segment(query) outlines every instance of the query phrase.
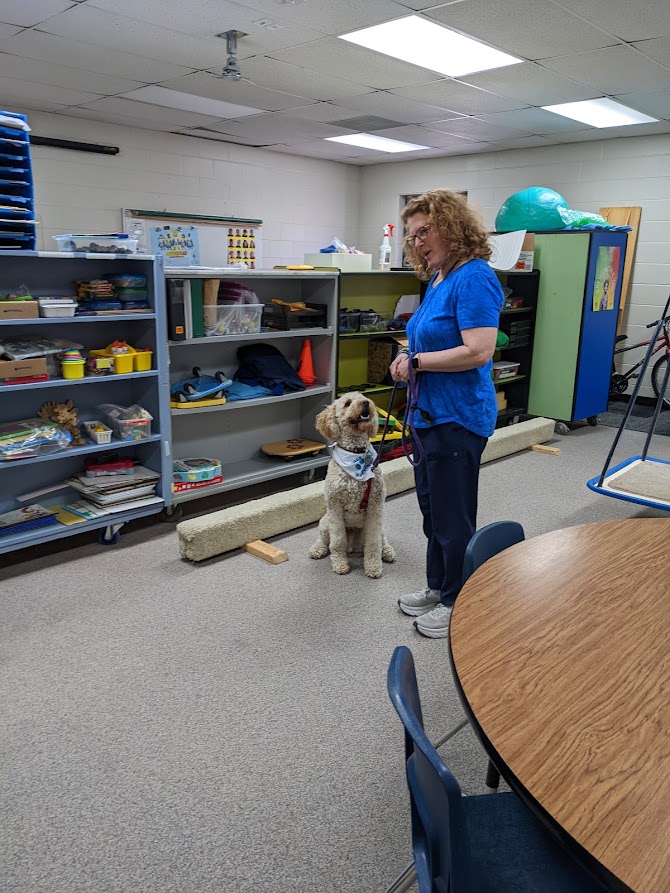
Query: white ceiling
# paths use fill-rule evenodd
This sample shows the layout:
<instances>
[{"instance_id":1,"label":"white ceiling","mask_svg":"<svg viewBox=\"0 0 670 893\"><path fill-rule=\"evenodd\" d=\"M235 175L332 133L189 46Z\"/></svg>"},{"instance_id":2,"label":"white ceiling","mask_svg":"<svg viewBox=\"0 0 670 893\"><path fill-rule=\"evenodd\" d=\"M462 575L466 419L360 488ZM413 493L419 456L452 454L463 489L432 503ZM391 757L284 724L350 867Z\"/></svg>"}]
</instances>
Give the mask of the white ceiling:
<instances>
[{"instance_id":1,"label":"white ceiling","mask_svg":"<svg viewBox=\"0 0 670 893\"><path fill-rule=\"evenodd\" d=\"M59 0L0 0L0 107L16 111L36 109L94 120L195 136L357 164L367 164L652 133L670 133L670 0L457 0L439 4L421 0ZM481 40L525 60L523 64L453 79L337 39L339 34L415 13ZM601 97L609 96L659 119L659 123L598 130L542 110L540 106ZM426 150L392 155L325 141L324 137L365 131L424 145ZM248 34L237 42L243 81L215 78L227 61L226 42L215 36L232 28ZM150 84L187 94L177 110L141 101L127 95ZM214 104L190 105L190 95L258 109L258 114L222 119Z\"/></svg>"}]
</instances>

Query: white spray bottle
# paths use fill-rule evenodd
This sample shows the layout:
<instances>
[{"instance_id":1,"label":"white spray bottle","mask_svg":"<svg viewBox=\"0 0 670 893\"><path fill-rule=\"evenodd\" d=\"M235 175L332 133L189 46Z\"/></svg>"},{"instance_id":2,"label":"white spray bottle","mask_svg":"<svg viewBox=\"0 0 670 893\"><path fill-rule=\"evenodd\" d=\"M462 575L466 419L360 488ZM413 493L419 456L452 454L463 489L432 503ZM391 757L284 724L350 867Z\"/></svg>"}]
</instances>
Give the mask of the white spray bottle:
<instances>
[{"instance_id":1,"label":"white spray bottle","mask_svg":"<svg viewBox=\"0 0 670 893\"><path fill-rule=\"evenodd\" d=\"M388 224L384 226L383 233L383 241L379 250L379 270L389 270L391 263L391 254L392 248L390 239L393 235L394 224Z\"/></svg>"}]
</instances>

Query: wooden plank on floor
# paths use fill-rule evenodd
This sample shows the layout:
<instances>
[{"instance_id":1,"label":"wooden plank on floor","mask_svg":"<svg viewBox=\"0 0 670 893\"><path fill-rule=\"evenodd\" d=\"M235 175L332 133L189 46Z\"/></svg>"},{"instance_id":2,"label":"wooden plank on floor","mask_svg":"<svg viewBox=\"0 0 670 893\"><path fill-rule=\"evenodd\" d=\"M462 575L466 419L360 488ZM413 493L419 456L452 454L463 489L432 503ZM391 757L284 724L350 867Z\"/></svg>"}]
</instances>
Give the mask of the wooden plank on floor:
<instances>
[{"instance_id":1,"label":"wooden plank on floor","mask_svg":"<svg viewBox=\"0 0 670 893\"><path fill-rule=\"evenodd\" d=\"M278 564L288 560L288 555L285 551L261 540L257 540L245 544L241 547L245 551L272 564Z\"/></svg>"},{"instance_id":2,"label":"wooden plank on floor","mask_svg":"<svg viewBox=\"0 0 670 893\"><path fill-rule=\"evenodd\" d=\"M534 444L527 448L530 450L543 453L550 455L560 455L561 451L559 447L553 447L549 445L541 444Z\"/></svg>"}]
</instances>

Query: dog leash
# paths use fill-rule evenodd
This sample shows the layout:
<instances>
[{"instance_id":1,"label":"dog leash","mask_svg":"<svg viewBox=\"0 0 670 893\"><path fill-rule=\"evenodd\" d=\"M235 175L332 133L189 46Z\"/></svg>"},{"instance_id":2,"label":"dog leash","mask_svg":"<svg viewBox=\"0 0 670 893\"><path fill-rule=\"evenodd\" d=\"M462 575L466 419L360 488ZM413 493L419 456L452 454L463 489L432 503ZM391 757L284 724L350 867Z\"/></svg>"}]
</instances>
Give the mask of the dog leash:
<instances>
[{"instance_id":1,"label":"dog leash","mask_svg":"<svg viewBox=\"0 0 670 893\"><path fill-rule=\"evenodd\" d=\"M412 466L416 467L423 461L424 453L422 445L418 437L413 421L414 412L418 407L419 390L420 380L418 375L411 362L414 354L408 352L408 367L407 398L405 411L402 423L401 444L406 457ZM390 410L386 417L377 455L372 465L373 470L381 461L382 449L389 427L391 414ZM389 402L389 409L392 407L400 381L395 381ZM410 450L406 437L408 427L412 437L412 450Z\"/></svg>"}]
</instances>

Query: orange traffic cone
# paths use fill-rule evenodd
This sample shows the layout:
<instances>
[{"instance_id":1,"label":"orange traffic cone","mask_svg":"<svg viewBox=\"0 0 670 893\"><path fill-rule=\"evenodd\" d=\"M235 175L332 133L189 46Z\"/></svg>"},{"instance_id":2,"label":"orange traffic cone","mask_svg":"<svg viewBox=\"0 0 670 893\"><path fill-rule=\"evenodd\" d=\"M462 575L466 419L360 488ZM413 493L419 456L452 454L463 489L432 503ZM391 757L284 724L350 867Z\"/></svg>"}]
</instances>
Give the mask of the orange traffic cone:
<instances>
[{"instance_id":1,"label":"orange traffic cone","mask_svg":"<svg viewBox=\"0 0 670 893\"><path fill-rule=\"evenodd\" d=\"M297 369L297 374L304 384L308 386L312 385L316 382L316 378L313 367L311 345L310 341L307 337L303 343Z\"/></svg>"}]
</instances>

